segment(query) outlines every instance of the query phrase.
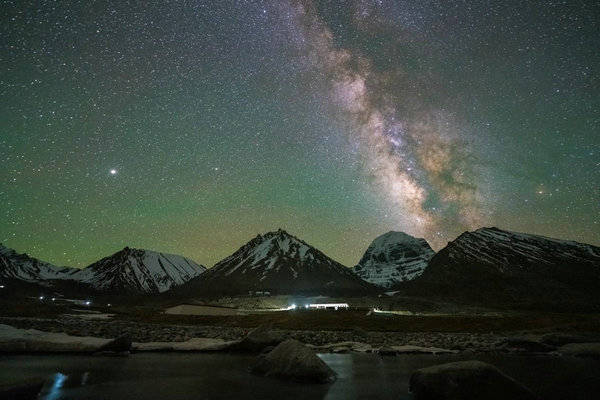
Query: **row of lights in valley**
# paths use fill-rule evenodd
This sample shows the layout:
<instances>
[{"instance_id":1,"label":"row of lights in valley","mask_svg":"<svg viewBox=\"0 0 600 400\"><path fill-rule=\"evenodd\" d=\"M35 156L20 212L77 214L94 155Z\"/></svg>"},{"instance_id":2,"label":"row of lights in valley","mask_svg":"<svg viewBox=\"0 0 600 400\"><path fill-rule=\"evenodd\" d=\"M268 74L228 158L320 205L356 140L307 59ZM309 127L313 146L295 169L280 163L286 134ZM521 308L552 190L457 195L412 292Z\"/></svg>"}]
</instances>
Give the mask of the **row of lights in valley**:
<instances>
[{"instance_id":1,"label":"row of lights in valley","mask_svg":"<svg viewBox=\"0 0 600 400\"><path fill-rule=\"evenodd\" d=\"M332 309L336 310L341 309L348 309L349 305L346 303L321 303L317 304L305 304L304 307L306 309ZM286 311L291 310L295 310L299 307L295 304L292 304L286 308L280 309Z\"/></svg>"},{"instance_id":2,"label":"row of lights in valley","mask_svg":"<svg viewBox=\"0 0 600 400\"><path fill-rule=\"evenodd\" d=\"M83 305L88 306L92 305L92 301L90 300L86 300L82 302ZM47 298L43 295L42 295L37 298L41 301L43 301ZM58 299L55 297L51 297L50 300L54 302ZM4 289L6 287L4 286L6 285L0 284L0 289ZM111 303L107 303L106 305L107 307L111 307Z\"/></svg>"},{"instance_id":3,"label":"row of lights in valley","mask_svg":"<svg viewBox=\"0 0 600 400\"><path fill-rule=\"evenodd\" d=\"M86 306L90 306L92 303L92 301L91 300L86 300L80 303L81 304ZM42 295L43 296L39 296L39 300L42 301L43 301L47 298L46 297ZM58 299L55 297L53 297L49 299L54 302L55 301ZM109 307L112 305L109 303L106 305ZM74 302L78 302L80 301L76 301Z\"/></svg>"}]
</instances>

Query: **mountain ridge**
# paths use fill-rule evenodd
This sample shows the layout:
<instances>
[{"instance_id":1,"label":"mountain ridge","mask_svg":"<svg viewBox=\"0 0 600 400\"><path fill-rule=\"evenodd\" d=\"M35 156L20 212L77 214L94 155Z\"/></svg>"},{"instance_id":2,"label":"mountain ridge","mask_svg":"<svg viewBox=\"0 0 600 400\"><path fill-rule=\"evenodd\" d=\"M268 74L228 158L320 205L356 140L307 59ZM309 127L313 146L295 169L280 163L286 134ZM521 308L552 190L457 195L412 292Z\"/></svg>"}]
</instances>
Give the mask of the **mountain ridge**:
<instances>
[{"instance_id":1,"label":"mountain ridge","mask_svg":"<svg viewBox=\"0 0 600 400\"><path fill-rule=\"evenodd\" d=\"M126 247L115 253L99 260L84 268L62 267L57 267L49 263L30 257L26 254L20 254L13 250L0 244L0 276L7 279L15 279L31 283L51 285L53 281L64 281L66 285L70 282L87 285L90 289L102 292L133 292L143 294L164 292L172 287L183 284L188 280L204 272L206 268L183 256L158 252L150 250Z\"/></svg>"},{"instance_id":2,"label":"mountain ridge","mask_svg":"<svg viewBox=\"0 0 600 400\"><path fill-rule=\"evenodd\" d=\"M600 290L600 248L589 244L511 231L491 227L463 233L438 252L429 262L428 266L420 277L403 285L403 294L437 297L459 302L504 307L531 308L600 309L600 300L597 295Z\"/></svg>"}]
</instances>

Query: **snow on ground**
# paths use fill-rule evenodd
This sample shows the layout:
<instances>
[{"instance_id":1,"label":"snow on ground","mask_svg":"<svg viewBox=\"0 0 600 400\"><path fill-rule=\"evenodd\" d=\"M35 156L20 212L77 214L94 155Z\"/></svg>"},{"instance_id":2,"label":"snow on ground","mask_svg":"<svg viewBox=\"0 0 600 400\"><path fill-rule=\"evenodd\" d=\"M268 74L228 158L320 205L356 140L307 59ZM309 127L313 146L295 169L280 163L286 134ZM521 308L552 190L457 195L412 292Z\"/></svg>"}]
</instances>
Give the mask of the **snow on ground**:
<instances>
[{"instance_id":1,"label":"snow on ground","mask_svg":"<svg viewBox=\"0 0 600 400\"><path fill-rule=\"evenodd\" d=\"M72 317L87 320L107 320L113 318L115 314L95 313L82 313L78 314L62 314L67 317Z\"/></svg>"},{"instance_id":2,"label":"snow on ground","mask_svg":"<svg viewBox=\"0 0 600 400\"><path fill-rule=\"evenodd\" d=\"M137 351L217 351L226 349L231 345L238 342L236 341L225 341L221 339L207 338L193 338L183 342L157 342L133 343L132 350Z\"/></svg>"},{"instance_id":3,"label":"snow on ground","mask_svg":"<svg viewBox=\"0 0 600 400\"><path fill-rule=\"evenodd\" d=\"M234 308L220 307L209 306L193 305L182 304L167 309L163 312L166 314L183 315L206 315L210 316L219 315L243 315L244 313Z\"/></svg>"},{"instance_id":4,"label":"snow on ground","mask_svg":"<svg viewBox=\"0 0 600 400\"><path fill-rule=\"evenodd\" d=\"M111 341L112 339L73 336L63 333L46 332L33 329L20 329L8 325L0 324L0 352L49 352L95 352L103 345ZM216 351L225 349L235 342L209 338L193 338L184 342L162 342L132 343L132 350L137 351Z\"/></svg>"},{"instance_id":5,"label":"snow on ground","mask_svg":"<svg viewBox=\"0 0 600 400\"><path fill-rule=\"evenodd\" d=\"M0 352L91 352L95 351L101 346L109 342L112 339L108 339L93 337L83 337L71 336L64 333L45 332L33 329L19 329L8 325L0 324Z\"/></svg>"}]
</instances>

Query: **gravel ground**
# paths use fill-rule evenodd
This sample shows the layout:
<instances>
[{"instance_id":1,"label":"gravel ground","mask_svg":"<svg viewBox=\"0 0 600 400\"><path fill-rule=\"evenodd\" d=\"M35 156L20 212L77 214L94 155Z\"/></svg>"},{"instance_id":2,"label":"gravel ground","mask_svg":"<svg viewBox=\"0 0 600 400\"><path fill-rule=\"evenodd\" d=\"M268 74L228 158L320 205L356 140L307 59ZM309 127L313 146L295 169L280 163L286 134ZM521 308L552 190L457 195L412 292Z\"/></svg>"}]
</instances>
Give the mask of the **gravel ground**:
<instances>
[{"instance_id":1,"label":"gravel ground","mask_svg":"<svg viewBox=\"0 0 600 400\"><path fill-rule=\"evenodd\" d=\"M74 316L63 316L57 319L23 318L0 318L0 323L24 329L34 329L50 332L62 332L76 336L90 336L106 338L112 338L125 334L129 335L135 342L168 341L174 342L185 341L194 337L217 338L228 340L240 339L247 334L248 329L236 327L206 326L188 326L155 324L116 320L104 320L100 319L92 320ZM473 333L422 333L368 332L358 329L347 331L318 331L286 330L278 331L286 338L293 338L307 344L320 345L338 342L351 341L367 343L374 347L398 345L412 345L426 347L435 347L454 350L480 352L499 351L498 344L506 338L502 335Z\"/></svg>"}]
</instances>

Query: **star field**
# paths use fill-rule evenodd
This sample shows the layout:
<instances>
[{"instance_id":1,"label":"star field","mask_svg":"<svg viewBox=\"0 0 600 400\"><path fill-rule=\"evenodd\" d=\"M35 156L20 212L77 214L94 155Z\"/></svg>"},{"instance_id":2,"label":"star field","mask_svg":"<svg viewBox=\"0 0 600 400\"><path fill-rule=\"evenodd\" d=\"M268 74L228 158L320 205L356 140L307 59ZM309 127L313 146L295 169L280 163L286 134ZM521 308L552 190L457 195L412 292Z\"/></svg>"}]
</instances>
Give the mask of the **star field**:
<instances>
[{"instance_id":1,"label":"star field","mask_svg":"<svg viewBox=\"0 0 600 400\"><path fill-rule=\"evenodd\" d=\"M127 245L183 255L210 267L257 234L282 227L348 266L355 265L372 239L391 229L426 238L437 250L463 231L488 226L600 244L600 16L598 2L547 1L543 5L519 1L279 1L168 1L162 2L4 1L0 31L0 242L55 264L82 267Z\"/></svg>"}]
</instances>

